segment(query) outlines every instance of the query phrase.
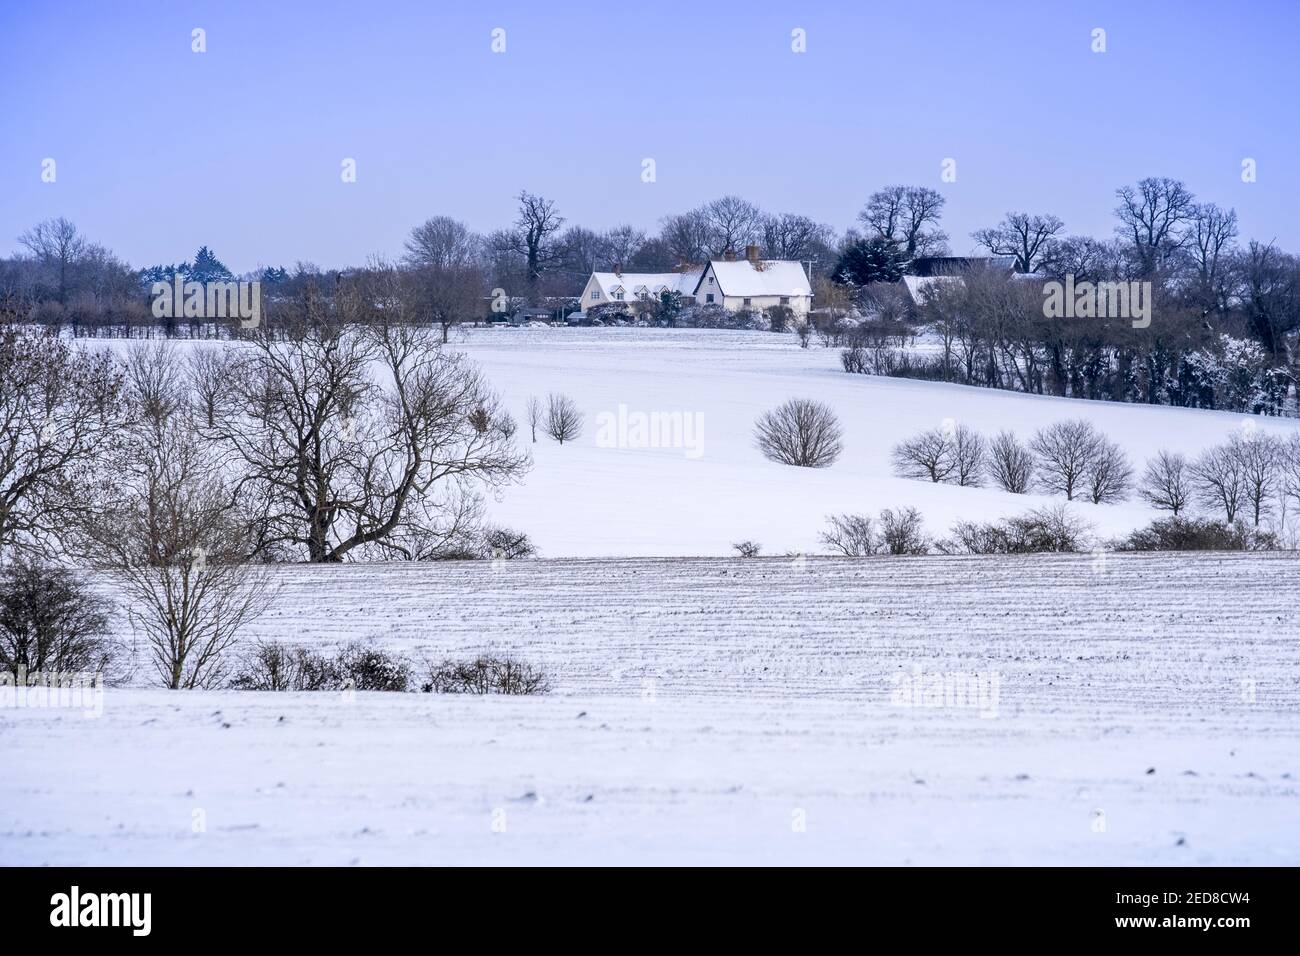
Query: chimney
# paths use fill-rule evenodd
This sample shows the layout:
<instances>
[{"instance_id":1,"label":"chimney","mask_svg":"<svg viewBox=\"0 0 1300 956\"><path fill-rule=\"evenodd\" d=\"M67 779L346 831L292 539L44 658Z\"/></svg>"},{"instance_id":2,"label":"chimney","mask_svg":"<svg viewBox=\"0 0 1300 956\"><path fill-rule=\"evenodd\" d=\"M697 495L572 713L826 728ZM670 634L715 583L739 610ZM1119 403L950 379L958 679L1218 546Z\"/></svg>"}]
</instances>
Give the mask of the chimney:
<instances>
[{"instance_id":1,"label":"chimney","mask_svg":"<svg viewBox=\"0 0 1300 956\"><path fill-rule=\"evenodd\" d=\"M756 264L759 259L759 246L756 244L748 244L745 248L746 259L752 264Z\"/></svg>"},{"instance_id":2,"label":"chimney","mask_svg":"<svg viewBox=\"0 0 1300 956\"><path fill-rule=\"evenodd\" d=\"M613 271L615 275L621 277L622 273L622 263L616 263L613 267Z\"/></svg>"},{"instance_id":3,"label":"chimney","mask_svg":"<svg viewBox=\"0 0 1300 956\"><path fill-rule=\"evenodd\" d=\"M734 262L736 259L735 251L729 248L724 251L723 257L724 261L730 262Z\"/></svg>"}]
</instances>

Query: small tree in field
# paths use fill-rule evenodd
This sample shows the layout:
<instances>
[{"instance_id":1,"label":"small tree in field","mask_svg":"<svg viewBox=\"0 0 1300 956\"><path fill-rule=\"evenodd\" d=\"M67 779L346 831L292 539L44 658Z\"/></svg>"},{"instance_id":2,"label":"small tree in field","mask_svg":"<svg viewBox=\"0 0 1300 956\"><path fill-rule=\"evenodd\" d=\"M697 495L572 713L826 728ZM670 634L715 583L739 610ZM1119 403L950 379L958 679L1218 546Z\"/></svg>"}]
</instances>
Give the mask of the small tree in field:
<instances>
[{"instance_id":1,"label":"small tree in field","mask_svg":"<svg viewBox=\"0 0 1300 956\"><path fill-rule=\"evenodd\" d=\"M1030 446L1036 457L1040 482L1046 490L1064 494L1069 501L1085 487L1085 479L1097 456L1104 440L1100 433L1088 422L1082 419L1056 423L1039 430L1032 439Z\"/></svg>"},{"instance_id":2,"label":"small tree in field","mask_svg":"<svg viewBox=\"0 0 1300 956\"><path fill-rule=\"evenodd\" d=\"M565 395L553 393L548 396L545 424L545 430L548 435L562 445L566 441L572 441L581 435L583 416L573 400Z\"/></svg>"},{"instance_id":3,"label":"small tree in field","mask_svg":"<svg viewBox=\"0 0 1300 956\"><path fill-rule=\"evenodd\" d=\"M1190 470L1183 455L1162 450L1147 463L1140 479L1138 491L1140 496L1156 509L1170 511L1176 517L1189 506L1193 492Z\"/></svg>"},{"instance_id":4,"label":"small tree in field","mask_svg":"<svg viewBox=\"0 0 1300 956\"><path fill-rule=\"evenodd\" d=\"M1113 442L1103 438L1097 443L1096 450L1085 474L1086 490L1093 504L1123 500L1127 495L1132 476L1132 468L1125 453Z\"/></svg>"},{"instance_id":5,"label":"small tree in field","mask_svg":"<svg viewBox=\"0 0 1300 956\"><path fill-rule=\"evenodd\" d=\"M526 416L530 428L532 444L537 442L537 430L543 419L543 413L541 401L535 396L530 396L526 405Z\"/></svg>"},{"instance_id":6,"label":"small tree in field","mask_svg":"<svg viewBox=\"0 0 1300 956\"><path fill-rule=\"evenodd\" d=\"M1031 453L1011 431L1002 431L989 443L985 466L986 475L997 486L1010 493L1023 494L1027 493L1033 481L1034 461Z\"/></svg>"},{"instance_id":7,"label":"small tree in field","mask_svg":"<svg viewBox=\"0 0 1300 956\"><path fill-rule=\"evenodd\" d=\"M920 479L940 483L948 481L956 469L951 433L941 428L933 428L893 446L892 457L895 473L901 477Z\"/></svg>"},{"instance_id":8,"label":"small tree in field","mask_svg":"<svg viewBox=\"0 0 1300 956\"><path fill-rule=\"evenodd\" d=\"M792 399L764 414L757 421L755 432L757 446L767 459L792 466L817 468L830 466L842 452L842 429L836 415L828 405L808 399Z\"/></svg>"}]
</instances>

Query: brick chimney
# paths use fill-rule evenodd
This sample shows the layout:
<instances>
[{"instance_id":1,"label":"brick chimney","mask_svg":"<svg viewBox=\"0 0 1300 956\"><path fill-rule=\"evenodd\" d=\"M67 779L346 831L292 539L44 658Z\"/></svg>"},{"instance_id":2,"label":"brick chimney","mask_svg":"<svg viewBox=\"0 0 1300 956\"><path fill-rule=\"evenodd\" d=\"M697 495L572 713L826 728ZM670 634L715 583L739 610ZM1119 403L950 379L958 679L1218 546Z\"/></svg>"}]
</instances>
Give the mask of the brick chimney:
<instances>
[{"instance_id":1,"label":"brick chimney","mask_svg":"<svg viewBox=\"0 0 1300 956\"><path fill-rule=\"evenodd\" d=\"M735 251L729 248L724 251L723 257L724 261L730 262L734 262L736 259Z\"/></svg>"},{"instance_id":2,"label":"brick chimney","mask_svg":"<svg viewBox=\"0 0 1300 956\"><path fill-rule=\"evenodd\" d=\"M757 263L759 259L759 246L756 244L748 244L745 248L746 259L752 264Z\"/></svg>"},{"instance_id":3,"label":"brick chimney","mask_svg":"<svg viewBox=\"0 0 1300 956\"><path fill-rule=\"evenodd\" d=\"M613 273L617 276L621 277L622 273L622 263L616 263L613 267Z\"/></svg>"}]
</instances>

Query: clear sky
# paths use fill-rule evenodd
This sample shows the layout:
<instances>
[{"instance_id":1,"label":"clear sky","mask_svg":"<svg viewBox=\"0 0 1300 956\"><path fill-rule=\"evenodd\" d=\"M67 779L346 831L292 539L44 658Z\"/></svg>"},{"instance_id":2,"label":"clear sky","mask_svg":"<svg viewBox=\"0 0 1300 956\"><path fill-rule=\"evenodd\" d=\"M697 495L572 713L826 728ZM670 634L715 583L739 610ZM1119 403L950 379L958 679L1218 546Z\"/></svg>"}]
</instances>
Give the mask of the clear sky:
<instances>
[{"instance_id":1,"label":"clear sky","mask_svg":"<svg viewBox=\"0 0 1300 956\"><path fill-rule=\"evenodd\" d=\"M661 216L731 192L771 210L802 212L844 230L872 190L895 181L935 186L949 198L944 223L957 253L971 250L970 232L1012 209L1056 213L1071 232L1110 233L1115 188L1149 174L1181 178L1200 198L1238 209L1243 235L1300 248L1300 0L1065 2L968 2L964 0L816 2L512 2L225 0L218 2L0 0L0 254L14 251L17 234L41 219L62 215L135 266L190 258L199 244L209 244L234 271L307 259L327 268L398 254L409 227L433 214L449 214L484 232L508 224L521 187L554 198L569 221L601 229L626 221L651 230ZM1242 183L1241 162L1256 159L1258 181ZM205 29L207 53L192 53L192 29ZM1091 52L1093 28L1106 30L1106 53ZM356 159L357 182L341 181L343 159ZM505 29L506 52L492 53L492 29ZM941 182L941 163L956 159L956 182ZM791 52L794 29L806 31L806 53ZM641 181L644 158L656 160L656 182ZM56 182L42 182L42 160L55 159Z\"/></svg>"}]
</instances>

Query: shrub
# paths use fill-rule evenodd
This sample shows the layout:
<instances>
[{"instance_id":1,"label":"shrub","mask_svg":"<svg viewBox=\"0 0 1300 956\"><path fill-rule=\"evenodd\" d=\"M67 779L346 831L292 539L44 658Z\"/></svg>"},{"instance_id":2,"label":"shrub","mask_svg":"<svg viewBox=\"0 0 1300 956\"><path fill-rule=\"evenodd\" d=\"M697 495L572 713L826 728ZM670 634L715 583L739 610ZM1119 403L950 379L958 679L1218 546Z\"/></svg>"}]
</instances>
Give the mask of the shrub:
<instances>
[{"instance_id":1,"label":"shrub","mask_svg":"<svg viewBox=\"0 0 1300 956\"><path fill-rule=\"evenodd\" d=\"M69 571L20 557L0 573L0 667L18 677L20 668L28 673L74 672L101 673L109 662L108 620L105 604Z\"/></svg>"},{"instance_id":2,"label":"shrub","mask_svg":"<svg viewBox=\"0 0 1300 956\"><path fill-rule=\"evenodd\" d=\"M880 542L884 551L892 555L908 555L915 556L929 553L930 543L923 530L921 514L915 509L910 507L895 510L889 509L882 510L879 517L880 527Z\"/></svg>"},{"instance_id":3,"label":"shrub","mask_svg":"<svg viewBox=\"0 0 1300 956\"><path fill-rule=\"evenodd\" d=\"M430 667L427 679L421 686L422 691L428 693L529 695L545 693L550 688L544 673L528 664L511 659L482 655L470 661L457 662L448 660Z\"/></svg>"},{"instance_id":4,"label":"shrub","mask_svg":"<svg viewBox=\"0 0 1300 956\"><path fill-rule=\"evenodd\" d=\"M1241 520L1230 524L1209 519L1174 517L1156 520L1146 527L1135 530L1113 545L1117 551L1240 551L1273 550L1279 546L1275 535L1247 527Z\"/></svg>"},{"instance_id":5,"label":"shrub","mask_svg":"<svg viewBox=\"0 0 1300 956\"><path fill-rule=\"evenodd\" d=\"M498 559L511 560L531 557L536 553L536 549L527 534L507 528L495 526L488 526L483 529L480 535L480 556L486 559Z\"/></svg>"},{"instance_id":6,"label":"shrub","mask_svg":"<svg viewBox=\"0 0 1300 956\"><path fill-rule=\"evenodd\" d=\"M940 551L951 554L1020 554L1054 552L1072 553L1087 550L1090 539L1091 525L1071 513L1064 505L1029 511L1025 514L990 523L960 522L952 528L952 537L935 543Z\"/></svg>"},{"instance_id":7,"label":"shrub","mask_svg":"<svg viewBox=\"0 0 1300 956\"><path fill-rule=\"evenodd\" d=\"M934 483L951 482L964 486L978 486L987 454L987 444L977 432L965 425L947 425L943 427L929 430L894 446L892 456L895 473L901 477L929 480Z\"/></svg>"},{"instance_id":8,"label":"shrub","mask_svg":"<svg viewBox=\"0 0 1300 956\"><path fill-rule=\"evenodd\" d=\"M337 663L322 655L299 646L291 646L278 642L264 642L258 644L245 658L240 669L229 685L235 689L266 691L310 691L339 689L343 683Z\"/></svg>"},{"instance_id":9,"label":"shrub","mask_svg":"<svg viewBox=\"0 0 1300 956\"><path fill-rule=\"evenodd\" d=\"M872 519L868 516L856 514L846 514L829 518L830 530L821 534L821 541L838 554L848 557L864 557L879 553L881 543L874 529Z\"/></svg>"},{"instance_id":10,"label":"shrub","mask_svg":"<svg viewBox=\"0 0 1300 956\"><path fill-rule=\"evenodd\" d=\"M753 558L758 557L761 551L761 545L749 539L735 543L732 546L742 558Z\"/></svg>"},{"instance_id":11,"label":"shrub","mask_svg":"<svg viewBox=\"0 0 1300 956\"><path fill-rule=\"evenodd\" d=\"M827 404L807 399L791 399L775 409L765 413L758 420L755 433L757 446L768 459L793 466L818 468L829 466L837 459L842 450L842 429L833 410Z\"/></svg>"},{"instance_id":12,"label":"shrub","mask_svg":"<svg viewBox=\"0 0 1300 956\"><path fill-rule=\"evenodd\" d=\"M410 666L406 661L375 648L370 648L354 642L341 650L334 662L344 686L357 690L402 692L407 690L410 679Z\"/></svg>"}]
</instances>

